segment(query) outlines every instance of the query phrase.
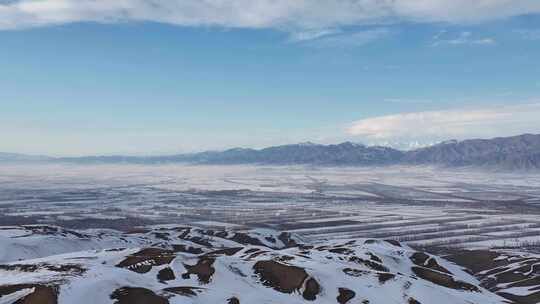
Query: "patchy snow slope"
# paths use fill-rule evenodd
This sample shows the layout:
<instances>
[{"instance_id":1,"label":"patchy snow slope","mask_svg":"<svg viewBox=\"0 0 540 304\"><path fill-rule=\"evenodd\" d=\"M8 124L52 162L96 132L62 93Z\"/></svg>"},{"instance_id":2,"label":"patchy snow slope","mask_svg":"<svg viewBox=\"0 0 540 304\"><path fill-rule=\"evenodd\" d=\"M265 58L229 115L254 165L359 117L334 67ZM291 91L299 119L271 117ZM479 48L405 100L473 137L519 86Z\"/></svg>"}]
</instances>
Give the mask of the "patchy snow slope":
<instances>
[{"instance_id":1,"label":"patchy snow slope","mask_svg":"<svg viewBox=\"0 0 540 304\"><path fill-rule=\"evenodd\" d=\"M174 227L168 226L129 233L89 231L82 233L51 227L14 227L0 231L3 236L0 255L6 262L0 266L0 303L51 304L89 304L112 303L124 304L209 303L329 303L398 304L432 303L435 298L438 304L504 303L502 298L478 286L477 280L449 262L411 249L396 242L363 239L307 244L293 235L267 230L257 230L249 232L217 231L186 227ZM41 250L28 251L20 249L30 244ZM34 254L33 258L19 261L18 254L25 258ZM87 246L101 247L89 250Z\"/></svg>"}]
</instances>

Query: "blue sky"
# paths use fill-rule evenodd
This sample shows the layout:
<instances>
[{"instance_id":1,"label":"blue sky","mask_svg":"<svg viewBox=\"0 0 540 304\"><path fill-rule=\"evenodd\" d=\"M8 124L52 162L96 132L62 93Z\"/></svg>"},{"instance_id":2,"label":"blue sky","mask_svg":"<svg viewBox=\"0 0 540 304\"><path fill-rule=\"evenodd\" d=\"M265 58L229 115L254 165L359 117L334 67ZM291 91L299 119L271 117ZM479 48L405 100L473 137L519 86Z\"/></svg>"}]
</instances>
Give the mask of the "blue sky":
<instances>
[{"instance_id":1,"label":"blue sky","mask_svg":"<svg viewBox=\"0 0 540 304\"><path fill-rule=\"evenodd\" d=\"M0 1L0 130L3 134L0 151L60 155L115 154L163 154L240 146L255 147L309 141L332 143L346 140L403 147L453 138L504 136L528 132L540 134L540 3L533 1L486 0L483 7L471 8L467 1L437 0L421 6L425 1L399 0L383 8L361 7L354 1L301 1L306 6L290 7L286 4L265 7L270 1L255 1L259 7L240 0L205 2L207 6L188 0L156 1L164 6L163 10L151 6L144 0L123 0L124 6L119 8L107 1L35 0ZM314 10L310 3L322 3L325 10Z\"/></svg>"}]
</instances>

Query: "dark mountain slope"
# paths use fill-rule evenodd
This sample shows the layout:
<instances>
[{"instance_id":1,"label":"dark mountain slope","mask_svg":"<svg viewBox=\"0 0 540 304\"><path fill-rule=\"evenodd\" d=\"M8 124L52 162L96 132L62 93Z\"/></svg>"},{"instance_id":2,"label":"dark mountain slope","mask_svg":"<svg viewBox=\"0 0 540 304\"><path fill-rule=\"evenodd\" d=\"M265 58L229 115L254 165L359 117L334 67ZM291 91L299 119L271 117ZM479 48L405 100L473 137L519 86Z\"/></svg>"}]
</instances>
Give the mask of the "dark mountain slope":
<instances>
[{"instance_id":1,"label":"dark mountain slope","mask_svg":"<svg viewBox=\"0 0 540 304\"><path fill-rule=\"evenodd\" d=\"M477 139L461 141L455 141L445 142L433 146L412 151L406 153L403 162L409 164L434 164L454 167L465 166L469 166L496 167L506 169L536 169L540 168L540 135L525 134L519 136L489 139Z\"/></svg>"}]
</instances>

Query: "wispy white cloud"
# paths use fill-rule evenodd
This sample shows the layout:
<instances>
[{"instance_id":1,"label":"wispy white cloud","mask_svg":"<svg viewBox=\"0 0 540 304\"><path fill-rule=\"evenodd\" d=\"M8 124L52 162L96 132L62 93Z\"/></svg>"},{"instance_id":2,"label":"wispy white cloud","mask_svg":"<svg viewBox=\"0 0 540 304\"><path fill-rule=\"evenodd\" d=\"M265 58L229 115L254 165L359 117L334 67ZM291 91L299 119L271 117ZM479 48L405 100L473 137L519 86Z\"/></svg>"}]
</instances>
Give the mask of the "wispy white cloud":
<instances>
[{"instance_id":1,"label":"wispy white cloud","mask_svg":"<svg viewBox=\"0 0 540 304\"><path fill-rule=\"evenodd\" d=\"M490 37L483 37L479 38L474 36L471 32L465 31L458 34L457 36L450 34L446 31L441 31L433 37L433 41L431 45L435 47L445 45L452 45L456 46L461 45L492 45L496 44L495 39Z\"/></svg>"},{"instance_id":2,"label":"wispy white cloud","mask_svg":"<svg viewBox=\"0 0 540 304\"><path fill-rule=\"evenodd\" d=\"M307 41L316 40L326 36L335 35L342 33L342 31L338 29L317 29L313 30L309 30L296 32L291 33L290 38L291 42L303 42Z\"/></svg>"},{"instance_id":3,"label":"wispy white cloud","mask_svg":"<svg viewBox=\"0 0 540 304\"><path fill-rule=\"evenodd\" d=\"M533 41L540 40L540 29L522 29L520 30L516 30L517 33L524 39Z\"/></svg>"},{"instance_id":4,"label":"wispy white cloud","mask_svg":"<svg viewBox=\"0 0 540 304\"><path fill-rule=\"evenodd\" d=\"M294 0L119 0L12 0L0 2L0 29L13 29L85 21L109 23L113 22L152 21L184 26L210 26L252 28L273 28L291 31L334 28L351 25L379 24L400 20L424 22L474 23L526 14L540 13L540 0L485 0L479 1L459 0Z\"/></svg>"},{"instance_id":5,"label":"wispy white cloud","mask_svg":"<svg viewBox=\"0 0 540 304\"><path fill-rule=\"evenodd\" d=\"M504 136L525 133L540 133L540 103L527 104L479 109L464 109L408 113L391 115L369 118L357 121L351 124L346 131L349 135L357 137L369 142L434 142L451 139L463 139L477 137L487 137Z\"/></svg>"},{"instance_id":6,"label":"wispy white cloud","mask_svg":"<svg viewBox=\"0 0 540 304\"><path fill-rule=\"evenodd\" d=\"M302 41L307 45L315 47L328 48L337 48L356 47L365 45L392 35L393 31L387 28L380 27L382 28L374 28L365 30L361 30L352 32L344 32L336 34L331 35L331 34L323 36L307 41Z\"/></svg>"}]
</instances>

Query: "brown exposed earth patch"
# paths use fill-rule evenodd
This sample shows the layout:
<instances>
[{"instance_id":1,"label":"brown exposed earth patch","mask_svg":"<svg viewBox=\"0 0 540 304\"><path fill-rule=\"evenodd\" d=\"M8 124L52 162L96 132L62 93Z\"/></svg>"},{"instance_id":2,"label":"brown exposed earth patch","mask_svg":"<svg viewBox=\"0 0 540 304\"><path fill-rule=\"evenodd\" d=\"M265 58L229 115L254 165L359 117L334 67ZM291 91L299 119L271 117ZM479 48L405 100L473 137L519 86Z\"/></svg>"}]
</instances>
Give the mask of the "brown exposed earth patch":
<instances>
[{"instance_id":1,"label":"brown exposed earth patch","mask_svg":"<svg viewBox=\"0 0 540 304\"><path fill-rule=\"evenodd\" d=\"M41 269L44 269L50 271L62 273L81 274L87 271L81 265L75 264L51 265L53 264L39 263L41 264L20 264L0 265L0 270L10 271L29 272L35 272Z\"/></svg>"},{"instance_id":2,"label":"brown exposed earth patch","mask_svg":"<svg viewBox=\"0 0 540 304\"><path fill-rule=\"evenodd\" d=\"M129 256L120 263L116 265L116 267L125 268L138 273L146 273L150 271L153 266L158 266L163 265L170 264L176 256L173 251L166 250L158 248L147 248L140 251Z\"/></svg>"},{"instance_id":3,"label":"brown exposed earth patch","mask_svg":"<svg viewBox=\"0 0 540 304\"><path fill-rule=\"evenodd\" d=\"M166 232L153 232L153 235L157 238L165 241L169 241L170 239L170 234Z\"/></svg>"},{"instance_id":4,"label":"brown exposed earth patch","mask_svg":"<svg viewBox=\"0 0 540 304\"><path fill-rule=\"evenodd\" d=\"M10 285L0 286L0 298L3 296L8 295L13 293L24 289L33 288L34 286L35 285L27 284L20 284L16 285Z\"/></svg>"},{"instance_id":5,"label":"brown exposed earth patch","mask_svg":"<svg viewBox=\"0 0 540 304\"><path fill-rule=\"evenodd\" d=\"M363 265L374 270L383 272L387 272L389 271L387 267L383 266L383 265L376 262L370 260L366 260L355 256L353 256L349 258L350 263L351 262L355 262L355 263Z\"/></svg>"},{"instance_id":6,"label":"brown exposed earth patch","mask_svg":"<svg viewBox=\"0 0 540 304\"><path fill-rule=\"evenodd\" d=\"M247 250L243 253L246 254L248 254L256 252L260 250L261 249L255 248L251 248Z\"/></svg>"},{"instance_id":7,"label":"brown exposed earth patch","mask_svg":"<svg viewBox=\"0 0 540 304\"><path fill-rule=\"evenodd\" d=\"M446 259L466 268L470 270L474 273L477 273L488 269L492 269L507 265L509 263L504 260L500 260L496 259L501 255L498 253L493 251L481 250L470 251L468 250L463 250L444 257Z\"/></svg>"},{"instance_id":8,"label":"brown exposed earth patch","mask_svg":"<svg viewBox=\"0 0 540 304\"><path fill-rule=\"evenodd\" d=\"M229 239L231 240L244 245L264 246L266 246L258 239L250 236L244 233L236 233L230 238Z\"/></svg>"},{"instance_id":9,"label":"brown exposed earth patch","mask_svg":"<svg viewBox=\"0 0 540 304\"><path fill-rule=\"evenodd\" d=\"M342 270L344 271L343 272L348 275L351 276L355 277L359 277L363 275L369 274L369 272L367 271L356 269L350 268L346 268Z\"/></svg>"},{"instance_id":10,"label":"brown exposed earth patch","mask_svg":"<svg viewBox=\"0 0 540 304\"><path fill-rule=\"evenodd\" d=\"M180 252L194 254L201 254L204 252L201 248L183 245L184 244L174 244L172 245L174 253L175 252Z\"/></svg>"},{"instance_id":11,"label":"brown exposed earth patch","mask_svg":"<svg viewBox=\"0 0 540 304\"><path fill-rule=\"evenodd\" d=\"M389 273L378 273L378 279L381 284L383 284L390 280L394 279L396 277L395 274Z\"/></svg>"},{"instance_id":12,"label":"brown exposed earth patch","mask_svg":"<svg viewBox=\"0 0 540 304\"><path fill-rule=\"evenodd\" d=\"M431 282L438 285L453 289L470 291L477 292L481 291L475 286L466 282L456 280L451 276L447 274L439 272L426 268L415 266L411 268L415 274L419 277L423 279Z\"/></svg>"},{"instance_id":13,"label":"brown exposed earth patch","mask_svg":"<svg viewBox=\"0 0 540 304\"><path fill-rule=\"evenodd\" d=\"M496 289L496 285L501 284L506 284L516 282L523 282L529 279L528 275L524 273L523 268L524 267L519 267L523 269L519 269L519 268L504 270L491 275L493 276L490 277L495 278L495 279L493 283L493 287ZM525 268L529 269L529 267Z\"/></svg>"},{"instance_id":14,"label":"brown exposed earth patch","mask_svg":"<svg viewBox=\"0 0 540 304\"><path fill-rule=\"evenodd\" d=\"M210 243L208 238L204 238L199 236L191 236L190 234L193 230L189 227L180 227L176 229L177 231L181 232L178 236L178 238L185 240L190 241L194 243L208 248L212 247L212 244ZM197 228L197 232L204 234L213 235L213 231L212 230L206 231L198 229Z\"/></svg>"},{"instance_id":15,"label":"brown exposed earth patch","mask_svg":"<svg viewBox=\"0 0 540 304\"><path fill-rule=\"evenodd\" d=\"M321 288L318 282L313 278L309 278L306 282L304 291L302 295L303 295L304 299L311 301L314 301L321 290Z\"/></svg>"},{"instance_id":16,"label":"brown exposed earth patch","mask_svg":"<svg viewBox=\"0 0 540 304\"><path fill-rule=\"evenodd\" d=\"M170 267L168 267L159 271L157 275L157 279L161 282L164 282L174 280L176 279L175 275L173 271Z\"/></svg>"},{"instance_id":17,"label":"brown exposed earth patch","mask_svg":"<svg viewBox=\"0 0 540 304\"><path fill-rule=\"evenodd\" d=\"M23 228L30 231L34 234L41 235L47 235L74 236L78 238L87 238L90 236L82 234L75 231L69 230L62 228L53 226L39 225L30 225L26 226L26 224Z\"/></svg>"},{"instance_id":18,"label":"brown exposed earth patch","mask_svg":"<svg viewBox=\"0 0 540 304\"><path fill-rule=\"evenodd\" d=\"M402 247L401 243L399 241L393 240L386 240L384 241L394 246L398 247Z\"/></svg>"},{"instance_id":19,"label":"brown exposed earth patch","mask_svg":"<svg viewBox=\"0 0 540 304\"><path fill-rule=\"evenodd\" d=\"M178 295L189 297L198 296L196 295L204 290L202 288L185 286L179 286L177 287L172 287L163 289L164 291Z\"/></svg>"},{"instance_id":20,"label":"brown exposed earth patch","mask_svg":"<svg viewBox=\"0 0 540 304\"><path fill-rule=\"evenodd\" d=\"M213 251L206 254L204 255L209 256L218 256L223 255L232 256L236 254L238 252L244 249L243 247L235 247L233 248L229 248Z\"/></svg>"},{"instance_id":21,"label":"brown exposed earth patch","mask_svg":"<svg viewBox=\"0 0 540 304\"><path fill-rule=\"evenodd\" d=\"M263 237L269 244L276 244L270 246L262 242L259 238L251 236L249 234L241 232L216 231L209 229L193 229L186 227L177 230L182 232L178 237L182 239L188 240L207 247L211 247L211 243L206 238L202 238L198 236L191 236L190 233L195 232L212 237L216 237L234 241L243 245L247 245L262 246L274 249L277 249L283 246L277 246L277 241L279 240L283 243L285 248L289 248L297 246L297 242L293 239L291 234L287 232L280 233L277 237L269 236Z\"/></svg>"},{"instance_id":22,"label":"brown exposed earth patch","mask_svg":"<svg viewBox=\"0 0 540 304\"><path fill-rule=\"evenodd\" d=\"M278 239L282 241L286 248L294 247L298 246L298 244L294 239L293 241L292 236L290 233L286 232L283 232L278 235Z\"/></svg>"},{"instance_id":23,"label":"brown exposed earth patch","mask_svg":"<svg viewBox=\"0 0 540 304\"><path fill-rule=\"evenodd\" d=\"M58 292L56 288L45 286L36 286L34 292L23 298L13 304L58 304Z\"/></svg>"},{"instance_id":24,"label":"brown exposed earth patch","mask_svg":"<svg viewBox=\"0 0 540 304\"><path fill-rule=\"evenodd\" d=\"M519 281L508 285L509 288L518 287L528 287L537 286L532 290L539 290L540 288L540 277L535 277L531 278ZM537 274L540 272L532 270L532 271Z\"/></svg>"},{"instance_id":25,"label":"brown exposed earth patch","mask_svg":"<svg viewBox=\"0 0 540 304\"><path fill-rule=\"evenodd\" d=\"M287 262L291 261L295 259L295 257L291 256L287 256L284 255L280 256L274 259L277 261L282 262Z\"/></svg>"},{"instance_id":26,"label":"brown exposed earth patch","mask_svg":"<svg viewBox=\"0 0 540 304\"><path fill-rule=\"evenodd\" d=\"M316 247L315 249L319 251L326 251L331 247L324 245L322 246Z\"/></svg>"},{"instance_id":27,"label":"brown exposed earth patch","mask_svg":"<svg viewBox=\"0 0 540 304\"><path fill-rule=\"evenodd\" d=\"M315 247L312 245L299 244L297 247L301 250L311 250Z\"/></svg>"},{"instance_id":28,"label":"brown exposed earth patch","mask_svg":"<svg viewBox=\"0 0 540 304\"><path fill-rule=\"evenodd\" d=\"M14 285L0 286L0 299L4 296L26 289L34 289L34 291L26 296L20 299L12 304L58 304L58 291L56 287L53 287L41 285L23 284L18 285Z\"/></svg>"},{"instance_id":29,"label":"brown exposed earth patch","mask_svg":"<svg viewBox=\"0 0 540 304\"><path fill-rule=\"evenodd\" d=\"M540 292L534 292L540 290L540 268L538 263L540 262L537 258L533 258L518 256L510 256L503 252L499 252L490 250L456 250L444 258L468 269L468 271L477 276L481 281L482 286L513 302L526 304L533 303L540 303ZM514 295L501 290L501 284L505 284L506 288L519 287L530 287L531 294L527 295Z\"/></svg>"},{"instance_id":30,"label":"brown exposed earth patch","mask_svg":"<svg viewBox=\"0 0 540 304\"><path fill-rule=\"evenodd\" d=\"M208 284L216 270L212 266L215 261L215 258L201 257L198 261L196 265L190 265L184 264L185 268L188 271L181 276L185 279L189 279L191 274L197 275L199 281L204 284Z\"/></svg>"},{"instance_id":31,"label":"brown exposed earth patch","mask_svg":"<svg viewBox=\"0 0 540 304\"><path fill-rule=\"evenodd\" d=\"M336 248L333 248L328 250L329 252L338 254L349 255L354 254L354 251L348 248L340 247Z\"/></svg>"},{"instance_id":32,"label":"brown exposed earth patch","mask_svg":"<svg viewBox=\"0 0 540 304\"><path fill-rule=\"evenodd\" d=\"M118 252L122 251L126 249L125 247L121 247L119 248L115 248L105 249L106 252Z\"/></svg>"},{"instance_id":33,"label":"brown exposed earth patch","mask_svg":"<svg viewBox=\"0 0 540 304\"><path fill-rule=\"evenodd\" d=\"M434 270L442 272L449 274L451 274L452 273L445 268L439 265L435 259L427 254L422 252L415 252L410 258L410 259L415 265L428 268Z\"/></svg>"},{"instance_id":34,"label":"brown exposed earth patch","mask_svg":"<svg viewBox=\"0 0 540 304\"><path fill-rule=\"evenodd\" d=\"M205 238L197 236L188 236L181 239L187 240L196 244L202 246L209 248L213 247L212 246L212 245L207 238Z\"/></svg>"},{"instance_id":35,"label":"brown exposed earth patch","mask_svg":"<svg viewBox=\"0 0 540 304\"><path fill-rule=\"evenodd\" d=\"M377 256L374 254L370 252L366 253L369 255L371 260L379 263L383 263L382 259Z\"/></svg>"},{"instance_id":36,"label":"brown exposed earth patch","mask_svg":"<svg viewBox=\"0 0 540 304\"><path fill-rule=\"evenodd\" d=\"M411 297L412 298L409 298L407 303L410 304L421 304L420 302L415 299Z\"/></svg>"},{"instance_id":37,"label":"brown exposed earth patch","mask_svg":"<svg viewBox=\"0 0 540 304\"><path fill-rule=\"evenodd\" d=\"M124 287L114 291L109 298L116 300L113 304L169 304L169 301L165 298L154 293L153 291L143 288Z\"/></svg>"},{"instance_id":38,"label":"brown exposed earth patch","mask_svg":"<svg viewBox=\"0 0 540 304\"><path fill-rule=\"evenodd\" d=\"M260 255L267 253L269 251L260 251L256 252L250 255L246 258L244 259L247 260L251 260Z\"/></svg>"},{"instance_id":39,"label":"brown exposed earth patch","mask_svg":"<svg viewBox=\"0 0 540 304\"><path fill-rule=\"evenodd\" d=\"M132 229L126 232L126 234L145 234L150 232L151 231L150 229L138 228L136 229Z\"/></svg>"},{"instance_id":40,"label":"brown exposed earth patch","mask_svg":"<svg viewBox=\"0 0 540 304\"><path fill-rule=\"evenodd\" d=\"M253 266L254 272L258 275L265 286L274 288L276 290L283 293L291 293L300 290L305 280L307 279L308 275L304 269L299 267L286 265L273 261L259 261Z\"/></svg>"},{"instance_id":41,"label":"brown exposed earth patch","mask_svg":"<svg viewBox=\"0 0 540 304\"><path fill-rule=\"evenodd\" d=\"M264 240L268 240L267 241L274 244L278 242L277 241L273 236L268 236L264 238L266 239Z\"/></svg>"},{"instance_id":42,"label":"brown exposed earth patch","mask_svg":"<svg viewBox=\"0 0 540 304\"><path fill-rule=\"evenodd\" d=\"M540 303L540 292L533 293L526 296L520 296L502 292L498 293L497 294L499 295L514 302L514 303L525 304L535 304Z\"/></svg>"},{"instance_id":43,"label":"brown exposed earth patch","mask_svg":"<svg viewBox=\"0 0 540 304\"><path fill-rule=\"evenodd\" d=\"M355 297L355 292L349 289L345 288L339 288L338 290L339 294L337 297L337 302L340 304L345 304Z\"/></svg>"}]
</instances>

